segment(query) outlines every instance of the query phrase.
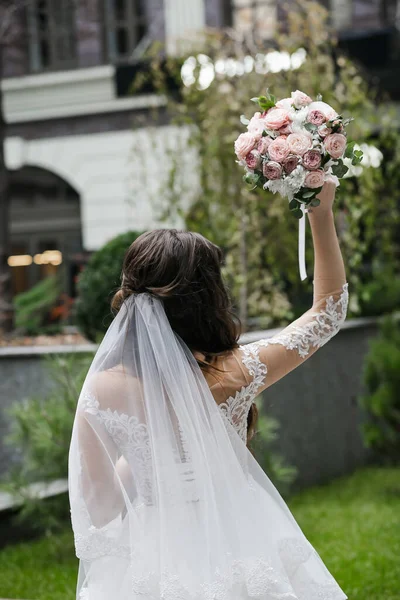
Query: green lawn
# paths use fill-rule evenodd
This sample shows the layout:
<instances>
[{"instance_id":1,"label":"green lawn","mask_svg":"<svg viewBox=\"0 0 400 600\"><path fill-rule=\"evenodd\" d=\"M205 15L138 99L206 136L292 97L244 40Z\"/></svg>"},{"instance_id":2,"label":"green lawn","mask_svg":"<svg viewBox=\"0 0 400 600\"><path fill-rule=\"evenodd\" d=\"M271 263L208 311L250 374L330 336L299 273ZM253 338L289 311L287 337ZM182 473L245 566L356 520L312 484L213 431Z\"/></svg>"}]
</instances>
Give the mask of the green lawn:
<instances>
[{"instance_id":1,"label":"green lawn","mask_svg":"<svg viewBox=\"0 0 400 600\"><path fill-rule=\"evenodd\" d=\"M322 558L351 600L400 600L400 469L388 469L368 468L359 471L353 475L324 486L306 491L292 498L290 506L301 527ZM77 563L74 557L71 533L67 531L53 540L43 540L11 546L0 552L0 598L20 598L28 600L69 600L74 598Z\"/></svg>"}]
</instances>

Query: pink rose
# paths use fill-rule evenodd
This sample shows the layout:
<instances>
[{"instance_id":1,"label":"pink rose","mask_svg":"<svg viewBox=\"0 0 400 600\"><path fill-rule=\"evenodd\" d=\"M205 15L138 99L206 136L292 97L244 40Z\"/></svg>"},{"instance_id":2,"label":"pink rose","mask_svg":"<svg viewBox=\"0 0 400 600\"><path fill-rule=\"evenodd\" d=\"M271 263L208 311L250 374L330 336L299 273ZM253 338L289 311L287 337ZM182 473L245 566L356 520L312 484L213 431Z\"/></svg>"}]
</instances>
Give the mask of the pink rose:
<instances>
[{"instance_id":1,"label":"pink rose","mask_svg":"<svg viewBox=\"0 0 400 600\"><path fill-rule=\"evenodd\" d=\"M324 138L331 133L331 129L329 128L324 124L325 125L321 125L318 129L318 133L321 138Z\"/></svg>"},{"instance_id":2,"label":"pink rose","mask_svg":"<svg viewBox=\"0 0 400 600\"><path fill-rule=\"evenodd\" d=\"M307 117L307 121L312 124L320 126L321 125L326 122L326 118L323 112L319 111L321 110L313 109L315 110L310 110Z\"/></svg>"},{"instance_id":3,"label":"pink rose","mask_svg":"<svg viewBox=\"0 0 400 600\"><path fill-rule=\"evenodd\" d=\"M255 169L260 165L261 159L261 155L257 150L253 150L246 156L245 160L247 165L249 169Z\"/></svg>"},{"instance_id":4,"label":"pink rose","mask_svg":"<svg viewBox=\"0 0 400 600\"><path fill-rule=\"evenodd\" d=\"M271 142L269 146L268 151L269 156L272 161L281 162L289 155L290 151L287 141L286 136L280 136Z\"/></svg>"},{"instance_id":5,"label":"pink rose","mask_svg":"<svg viewBox=\"0 0 400 600\"><path fill-rule=\"evenodd\" d=\"M235 142L234 146L235 152L239 160L244 160L249 152L254 149L257 141L255 137L251 133L247 132L247 133L241 133Z\"/></svg>"},{"instance_id":6,"label":"pink rose","mask_svg":"<svg viewBox=\"0 0 400 600\"><path fill-rule=\"evenodd\" d=\"M346 138L343 134L339 133L330 134L325 138L324 143L325 150L328 152L333 159L337 159L341 157L345 150L347 142Z\"/></svg>"},{"instance_id":7,"label":"pink rose","mask_svg":"<svg viewBox=\"0 0 400 600\"><path fill-rule=\"evenodd\" d=\"M280 108L282 109L289 110L292 108L293 104L293 99L291 98L286 98L281 100L280 100L275 104L276 108Z\"/></svg>"},{"instance_id":8,"label":"pink rose","mask_svg":"<svg viewBox=\"0 0 400 600\"><path fill-rule=\"evenodd\" d=\"M272 141L270 137L264 136L259 141L257 145L257 150L260 154L264 155L267 153L269 146L270 145Z\"/></svg>"},{"instance_id":9,"label":"pink rose","mask_svg":"<svg viewBox=\"0 0 400 600\"><path fill-rule=\"evenodd\" d=\"M288 111L284 109L276 108L271 108L266 114L264 119L265 127L272 130L277 130L285 126L290 123L291 119Z\"/></svg>"},{"instance_id":10,"label":"pink rose","mask_svg":"<svg viewBox=\"0 0 400 600\"><path fill-rule=\"evenodd\" d=\"M289 155L283 162L283 166L286 173L288 174L292 173L299 163L299 157L298 157L294 155Z\"/></svg>"},{"instance_id":11,"label":"pink rose","mask_svg":"<svg viewBox=\"0 0 400 600\"><path fill-rule=\"evenodd\" d=\"M303 164L306 169L311 170L315 170L319 168L321 164L321 153L314 149L311 149L306 152L303 157Z\"/></svg>"},{"instance_id":12,"label":"pink rose","mask_svg":"<svg viewBox=\"0 0 400 600\"><path fill-rule=\"evenodd\" d=\"M251 119L247 127L249 133L250 133L257 139L261 138L262 134L265 129L265 123L263 118L262 117L260 112L256 112L252 118Z\"/></svg>"},{"instance_id":13,"label":"pink rose","mask_svg":"<svg viewBox=\"0 0 400 600\"><path fill-rule=\"evenodd\" d=\"M263 172L264 176L271 180L273 180L280 179L282 175L283 169L282 171L282 167L278 162L272 161L270 161L263 164Z\"/></svg>"},{"instance_id":14,"label":"pink rose","mask_svg":"<svg viewBox=\"0 0 400 600\"><path fill-rule=\"evenodd\" d=\"M288 124L278 130L279 134L282 135L289 135L291 132L292 134L292 126L289 124Z\"/></svg>"},{"instance_id":15,"label":"pink rose","mask_svg":"<svg viewBox=\"0 0 400 600\"><path fill-rule=\"evenodd\" d=\"M317 171L312 171L308 172L305 178L305 186L309 188L318 188L323 186L325 178L325 174L324 171L320 170L315 170Z\"/></svg>"},{"instance_id":16,"label":"pink rose","mask_svg":"<svg viewBox=\"0 0 400 600\"><path fill-rule=\"evenodd\" d=\"M312 136L304 133L293 133L288 136L287 141L289 148L291 154L302 156L305 152L311 148L312 142Z\"/></svg>"},{"instance_id":17,"label":"pink rose","mask_svg":"<svg viewBox=\"0 0 400 600\"><path fill-rule=\"evenodd\" d=\"M294 91L296 92L292 92L291 96L292 98L292 102L296 108L300 108L309 105L312 101L312 100L309 96L302 92L298 90Z\"/></svg>"},{"instance_id":18,"label":"pink rose","mask_svg":"<svg viewBox=\"0 0 400 600\"><path fill-rule=\"evenodd\" d=\"M338 116L336 112L331 106L326 103L322 101L316 101L309 105L309 111L316 110L317 110L323 113L328 121L332 119L334 119Z\"/></svg>"}]
</instances>

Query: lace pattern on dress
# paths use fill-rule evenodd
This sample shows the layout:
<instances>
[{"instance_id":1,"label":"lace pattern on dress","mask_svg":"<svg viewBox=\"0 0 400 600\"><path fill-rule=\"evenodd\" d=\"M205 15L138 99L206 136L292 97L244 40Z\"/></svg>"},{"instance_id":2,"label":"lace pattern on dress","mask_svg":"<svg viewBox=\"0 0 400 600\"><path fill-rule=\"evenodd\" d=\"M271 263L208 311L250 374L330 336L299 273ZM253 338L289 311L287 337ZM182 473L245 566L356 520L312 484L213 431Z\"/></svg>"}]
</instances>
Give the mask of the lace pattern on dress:
<instances>
[{"instance_id":1,"label":"lace pattern on dress","mask_svg":"<svg viewBox=\"0 0 400 600\"><path fill-rule=\"evenodd\" d=\"M294 326L288 331L277 335L269 339L261 340L257 343L262 346L267 346L273 344L283 345L286 349L298 351L300 357L305 358L309 353L311 347L320 348L336 335L344 322L346 317L348 302L348 283L343 286L341 295L336 302L332 295L327 298L324 310L313 313L311 313L312 320L303 326Z\"/></svg>"},{"instance_id":2,"label":"lace pattern on dress","mask_svg":"<svg viewBox=\"0 0 400 600\"><path fill-rule=\"evenodd\" d=\"M137 479L141 481L141 489L137 492L144 502L151 503L152 492L151 451L148 432L146 424L140 422L136 416L131 416L117 411L113 411L109 408L101 411L99 402L89 391L85 390L82 397L84 411L96 417L105 427L111 438L121 453L129 460L135 464L135 469L139 469L141 473L141 477Z\"/></svg>"},{"instance_id":3,"label":"lace pattern on dress","mask_svg":"<svg viewBox=\"0 0 400 600\"><path fill-rule=\"evenodd\" d=\"M247 417L250 406L257 394L259 389L264 385L267 374L267 366L259 359L259 348L271 345L281 345L290 350L297 350L301 358L305 358L309 354L311 347L318 348L324 345L338 332L346 317L348 301L348 283L343 286L339 299L335 301L333 295L327 298L324 309L311 314L311 320L303 326L294 326L288 331L277 335L272 338L262 340L240 347L242 354L242 362L246 367L252 380L248 386L244 386L233 396L229 398L219 406L223 414L234 427L242 440L246 443Z\"/></svg>"},{"instance_id":4,"label":"lace pattern on dress","mask_svg":"<svg viewBox=\"0 0 400 600\"><path fill-rule=\"evenodd\" d=\"M252 401L257 394L257 392L264 382L267 374L267 368L265 364L261 362L258 355L259 347L257 343L241 346L242 356L242 361L252 378L252 380L250 384L241 388L235 395L230 397L223 403L218 405L224 417L235 429L243 441L246 443L247 433L247 415Z\"/></svg>"}]
</instances>

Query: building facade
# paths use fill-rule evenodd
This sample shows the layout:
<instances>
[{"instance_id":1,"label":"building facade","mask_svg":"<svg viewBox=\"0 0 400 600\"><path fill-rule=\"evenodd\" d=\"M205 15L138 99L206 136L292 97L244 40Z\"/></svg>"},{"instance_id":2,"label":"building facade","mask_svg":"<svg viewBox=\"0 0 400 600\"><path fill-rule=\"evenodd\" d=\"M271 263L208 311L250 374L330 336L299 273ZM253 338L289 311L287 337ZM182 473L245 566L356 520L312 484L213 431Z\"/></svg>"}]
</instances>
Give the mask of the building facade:
<instances>
[{"instance_id":1,"label":"building facade","mask_svg":"<svg viewBox=\"0 0 400 600\"><path fill-rule=\"evenodd\" d=\"M7 124L6 161L11 173L11 265L13 269L14 292L23 291L64 263L68 274L67 293L74 294L72 282L83 257L117 235L129 229L144 230L156 224L151 202L151 181L145 186L141 184L141 175L134 162L133 149L141 154L140 170L151 170L155 150L149 146L152 120L151 107L164 105L165 99L152 93L128 94L133 71L144 51L154 39L164 43L168 53L176 53L180 40L208 27L232 27L243 32L254 32L264 39L272 36L281 17L280 0L59 0L31 0L13 15L17 21L16 34L3 49L3 110ZM350 43L355 36L362 37L363 32L382 31L396 21L396 1L331 0L323 2L331 9L332 21ZM160 134L170 143L181 134L165 122Z\"/></svg>"}]
</instances>

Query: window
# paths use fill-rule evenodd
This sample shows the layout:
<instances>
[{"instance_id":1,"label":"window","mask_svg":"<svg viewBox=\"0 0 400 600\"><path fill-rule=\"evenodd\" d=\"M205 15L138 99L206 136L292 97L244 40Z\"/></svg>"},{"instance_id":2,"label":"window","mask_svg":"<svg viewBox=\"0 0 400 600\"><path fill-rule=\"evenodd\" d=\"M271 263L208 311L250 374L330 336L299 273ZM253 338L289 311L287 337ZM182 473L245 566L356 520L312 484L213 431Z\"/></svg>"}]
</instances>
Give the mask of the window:
<instances>
[{"instance_id":1,"label":"window","mask_svg":"<svg viewBox=\"0 0 400 600\"><path fill-rule=\"evenodd\" d=\"M232 0L233 16L233 27L245 35L250 35L261 40L270 39L275 35L277 26L277 0Z\"/></svg>"},{"instance_id":2,"label":"window","mask_svg":"<svg viewBox=\"0 0 400 600\"><path fill-rule=\"evenodd\" d=\"M53 69L74 67L76 62L75 0L29 0L28 5L28 26L31 70L34 72Z\"/></svg>"},{"instance_id":3,"label":"window","mask_svg":"<svg viewBox=\"0 0 400 600\"><path fill-rule=\"evenodd\" d=\"M104 21L107 53L107 57L110 62L116 62L128 60L139 43L145 34L147 29L147 21L145 7L146 0L104 0L105 4L105 17Z\"/></svg>"}]
</instances>

